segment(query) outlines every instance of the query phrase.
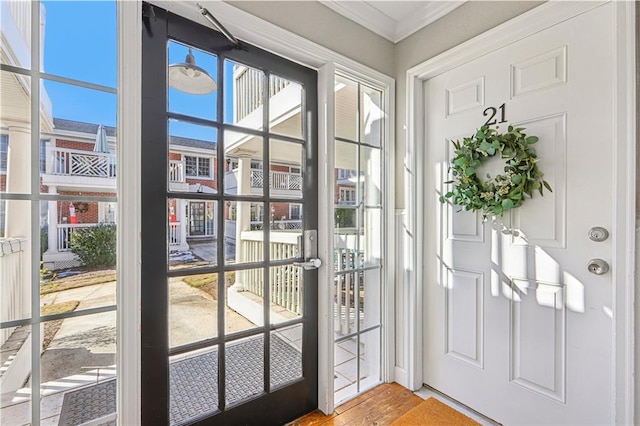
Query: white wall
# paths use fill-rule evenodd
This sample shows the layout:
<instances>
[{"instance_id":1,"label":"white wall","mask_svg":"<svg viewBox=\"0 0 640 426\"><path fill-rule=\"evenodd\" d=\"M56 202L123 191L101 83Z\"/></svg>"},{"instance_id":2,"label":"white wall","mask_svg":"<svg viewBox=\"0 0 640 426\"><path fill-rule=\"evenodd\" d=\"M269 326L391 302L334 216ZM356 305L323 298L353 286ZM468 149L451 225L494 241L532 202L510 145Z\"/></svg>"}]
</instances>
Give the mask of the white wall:
<instances>
[{"instance_id":1,"label":"white wall","mask_svg":"<svg viewBox=\"0 0 640 426\"><path fill-rule=\"evenodd\" d=\"M233 6L281 27L314 42L390 76L394 75L394 44L386 39L357 24L315 1L225 1Z\"/></svg>"}]
</instances>

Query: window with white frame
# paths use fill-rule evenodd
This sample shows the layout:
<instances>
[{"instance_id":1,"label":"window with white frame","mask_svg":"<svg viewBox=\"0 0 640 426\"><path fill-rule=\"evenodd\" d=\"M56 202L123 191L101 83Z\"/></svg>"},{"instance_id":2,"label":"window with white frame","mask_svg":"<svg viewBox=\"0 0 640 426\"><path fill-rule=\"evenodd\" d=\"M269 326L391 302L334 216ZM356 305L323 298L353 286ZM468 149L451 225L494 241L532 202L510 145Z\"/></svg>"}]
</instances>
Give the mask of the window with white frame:
<instances>
[{"instance_id":1,"label":"window with white frame","mask_svg":"<svg viewBox=\"0 0 640 426\"><path fill-rule=\"evenodd\" d=\"M211 177L211 158L209 157L185 156L185 162L186 176L195 177Z\"/></svg>"},{"instance_id":2,"label":"window with white frame","mask_svg":"<svg viewBox=\"0 0 640 426\"><path fill-rule=\"evenodd\" d=\"M383 221L385 210L383 190L385 167L383 159L384 141L382 134L386 113L382 90L357 79L337 75L335 83L336 105L359 105L351 110L336 108L335 151L341 153L335 157L335 176L338 183L335 195L337 199L333 209L335 233L334 264L334 319L335 351L344 355L335 359L334 370L334 399L337 404L358 394L382 381L381 352L382 327L381 294L384 287L383 266L385 262L385 235ZM351 374L354 370L360 374Z\"/></svg>"},{"instance_id":3,"label":"window with white frame","mask_svg":"<svg viewBox=\"0 0 640 426\"><path fill-rule=\"evenodd\" d=\"M38 424L56 422L67 413L82 413L82 419L66 417L68 421L77 423L116 422L115 405L104 412L105 400L83 399L100 385L94 380L98 373L113 386L109 396L115 402L120 384L117 335L119 331L117 315L120 286L108 286L102 294L83 294L82 303L57 303L65 276L56 271L75 267L74 277L86 279L86 268L94 259L80 258L70 250L71 237L84 235L83 244L90 248L95 241L89 234L99 232L108 239L109 254L93 271L116 276L114 229L97 229L98 203L109 203L116 210L119 189L89 179L108 167L105 154L81 149L95 139L100 124L112 129L117 126L118 82L117 1L49 1L0 1L2 52L2 104L12 108L0 108L0 123L21 120L20 127L4 129L0 139L0 171L13 186L8 188L2 178L0 209L0 235L7 236L3 259L16 267L2 268L3 280L0 286L0 345L3 350L0 392L0 424ZM54 172L66 178L56 181L45 169L48 138L69 141L67 146L52 147ZM64 382L65 392L76 394L80 399L58 404L52 391ZM64 362L60 347L75 353L100 355L76 358L72 363ZM70 59L78 49L83 51L83 67ZM46 295L32 289L51 285ZM9 362L5 362L5 349L10 347ZM88 206L85 212L70 206ZM70 223L72 210L78 223ZM43 275L31 274L41 268ZM82 48L88 43L92 49Z\"/></svg>"},{"instance_id":4,"label":"window with white frame","mask_svg":"<svg viewBox=\"0 0 640 426\"><path fill-rule=\"evenodd\" d=\"M290 220L300 220L301 218L302 206L301 204L297 204L291 203L293 204L289 204L289 216Z\"/></svg>"},{"instance_id":5,"label":"window with white frame","mask_svg":"<svg viewBox=\"0 0 640 426\"><path fill-rule=\"evenodd\" d=\"M339 203L342 204L355 204L356 199L355 190L354 188L340 188L339 195Z\"/></svg>"}]
</instances>

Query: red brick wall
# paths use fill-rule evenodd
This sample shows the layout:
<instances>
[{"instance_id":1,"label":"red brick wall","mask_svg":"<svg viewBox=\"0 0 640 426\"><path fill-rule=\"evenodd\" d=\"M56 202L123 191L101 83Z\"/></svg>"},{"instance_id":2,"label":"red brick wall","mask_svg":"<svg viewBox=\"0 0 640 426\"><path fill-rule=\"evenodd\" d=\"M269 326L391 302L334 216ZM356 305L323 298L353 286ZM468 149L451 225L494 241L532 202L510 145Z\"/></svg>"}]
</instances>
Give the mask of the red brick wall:
<instances>
[{"instance_id":1,"label":"red brick wall","mask_svg":"<svg viewBox=\"0 0 640 426\"><path fill-rule=\"evenodd\" d=\"M95 143L93 142L84 142L76 141L61 139L56 139L55 146L59 148L71 149L87 151L92 151L94 147Z\"/></svg>"},{"instance_id":2,"label":"red brick wall","mask_svg":"<svg viewBox=\"0 0 640 426\"><path fill-rule=\"evenodd\" d=\"M86 202L88 209L84 212L80 212L76 207L76 215L78 223L98 223L99 219L98 214L98 202L92 202L88 201L78 192L61 191L59 195L77 195L79 199L75 202ZM57 204L57 209L58 223L64 223L63 217L66 217L66 223L71 223L69 208L69 205L73 202L67 201L59 201ZM93 196L116 197L116 193L104 192L91 192L90 195Z\"/></svg>"},{"instance_id":3,"label":"red brick wall","mask_svg":"<svg viewBox=\"0 0 640 426\"><path fill-rule=\"evenodd\" d=\"M187 177L185 181L189 184L195 184L200 183L201 185L209 187L213 189L217 189L217 182L211 179L206 179Z\"/></svg>"},{"instance_id":4,"label":"red brick wall","mask_svg":"<svg viewBox=\"0 0 640 426\"><path fill-rule=\"evenodd\" d=\"M169 153L169 160L181 160L181 155L180 153L170 152Z\"/></svg>"},{"instance_id":5,"label":"red brick wall","mask_svg":"<svg viewBox=\"0 0 640 426\"><path fill-rule=\"evenodd\" d=\"M282 172L289 172L289 167L287 166L270 164L270 169L271 171Z\"/></svg>"}]
</instances>

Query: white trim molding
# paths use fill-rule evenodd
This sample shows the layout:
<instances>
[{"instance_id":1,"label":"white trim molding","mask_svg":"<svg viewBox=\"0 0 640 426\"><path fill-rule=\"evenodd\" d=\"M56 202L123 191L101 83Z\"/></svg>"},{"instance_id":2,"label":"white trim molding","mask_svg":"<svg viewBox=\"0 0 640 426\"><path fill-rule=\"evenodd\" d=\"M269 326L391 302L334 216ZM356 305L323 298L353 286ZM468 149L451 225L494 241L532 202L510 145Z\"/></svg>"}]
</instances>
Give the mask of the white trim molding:
<instances>
[{"instance_id":1,"label":"white trim molding","mask_svg":"<svg viewBox=\"0 0 640 426\"><path fill-rule=\"evenodd\" d=\"M321 4L392 42L397 43L442 17L463 4L466 0L431 1L421 2L421 7L400 19L394 19L372 5L370 1L354 0L349 1L331 0L322 0Z\"/></svg>"},{"instance_id":2,"label":"white trim molding","mask_svg":"<svg viewBox=\"0 0 640 426\"><path fill-rule=\"evenodd\" d=\"M407 386L414 390L422 387L422 321L423 297L422 293L423 273L421 267L424 250L424 229L420 220L421 208L424 204L424 171L421 166L425 154L423 144L424 137L423 84L428 79L597 7L607 2L548 2L408 70L406 87L407 103L407 124L405 170L407 216L405 220L407 254L407 278L405 298L410 301L407 349L409 353ZM639 379L634 377L634 319L639 307L634 307L635 235L636 165L635 44L635 2L615 2L616 37L614 49L616 73L615 91L617 95L614 113L617 145L615 156L615 176L617 211L613 231L616 238L614 261L617 266L613 279L616 290L614 296L616 319L613 330L615 395L612 401L615 405L615 424L621 425L634 424L634 387Z\"/></svg>"},{"instance_id":3,"label":"white trim molding","mask_svg":"<svg viewBox=\"0 0 640 426\"><path fill-rule=\"evenodd\" d=\"M118 424L126 425L141 424L141 335L140 331L141 319L140 311L141 301L141 180L140 170L141 160L141 143L122 143L122 141L141 141L142 31L142 3L135 1L117 3L118 35L118 114L117 133L121 135L117 153L118 172L117 177L118 204L117 269L117 414Z\"/></svg>"},{"instance_id":4,"label":"white trim molding","mask_svg":"<svg viewBox=\"0 0 640 426\"><path fill-rule=\"evenodd\" d=\"M616 425L638 424L640 412L634 414L635 390L640 383L637 371L634 375L635 351L635 317L640 314L640 306L634 306L635 288L635 269L639 266L635 263L636 233L636 198L637 150L636 129L637 122L636 99L636 16L636 2L616 2L614 27L617 31L615 37L615 84L616 102L614 106L615 134L614 140L618 141L614 167L614 188L618 188L616 216L613 225L613 231L616 236L613 260L618 267L614 275L614 285L615 339L612 343L614 347L615 379L615 403Z\"/></svg>"},{"instance_id":5,"label":"white trim molding","mask_svg":"<svg viewBox=\"0 0 640 426\"><path fill-rule=\"evenodd\" d=\"M323 413L328 414L332 413L335 405L334 394L334 321L333 296L332 291L327 291L324 284L333 282L334 276L333 266L329 260L333 258L334 240L333 229L329 227L323 228L319 226L318 239L320 258L324 260L324 265L318 271L318 349L318 380L319 384L318 407ZM318 164L324 164L324 167L318 167L318 188L319 206L332 205L334 194L334 176L332 172L335 167L335 146L333 142L335 133L335 122L333 118L335 114L335 68L333 63L327 63L318 70L318 98L319 102L318 115L319 124L318 133ZM334 220L329 209L325 208L318 208L318 224L327 223ZM321 348L330 348L333 350L325 350Z\"/></svg>"}]
</instances>

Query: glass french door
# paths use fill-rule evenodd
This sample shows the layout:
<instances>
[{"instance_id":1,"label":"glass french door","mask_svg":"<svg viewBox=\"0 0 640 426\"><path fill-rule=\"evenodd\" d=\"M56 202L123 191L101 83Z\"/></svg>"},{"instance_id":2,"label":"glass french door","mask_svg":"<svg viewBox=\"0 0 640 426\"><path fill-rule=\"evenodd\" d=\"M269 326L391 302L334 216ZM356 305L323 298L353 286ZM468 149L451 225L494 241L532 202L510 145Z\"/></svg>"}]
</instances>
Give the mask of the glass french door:
<instances>
[{"instance_id":1,"label":"glass french door","mask_svg":"<svg viewBox=\"0 0 640 426\"><path fill-rule=\"evenodd\" d=\"M282 424L317 408L317 271L293 265L305 257L299 243L305 230L317 229L317 72L244 43L236 50L222 34L154 6L144 5L142 107L142 338L142 423L147 425L176 424ZM187 227L194 216L187 206L203 206L198 215L203 223L212 224L214 239L200 240L187 239ZM289 213L290 205L302 206L298 227L273 227L274 221ZM212 158L210 163L198 164L198 175L180 172L186 157ZM296 180L285 175L294 167L298 181L302 174L302 185L281 184ZM252 211L263 211L260 220L252 220Z\"/></svg>"}]
</instances>

